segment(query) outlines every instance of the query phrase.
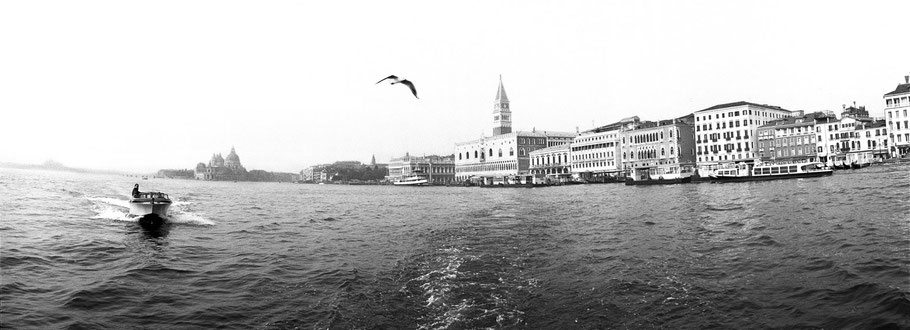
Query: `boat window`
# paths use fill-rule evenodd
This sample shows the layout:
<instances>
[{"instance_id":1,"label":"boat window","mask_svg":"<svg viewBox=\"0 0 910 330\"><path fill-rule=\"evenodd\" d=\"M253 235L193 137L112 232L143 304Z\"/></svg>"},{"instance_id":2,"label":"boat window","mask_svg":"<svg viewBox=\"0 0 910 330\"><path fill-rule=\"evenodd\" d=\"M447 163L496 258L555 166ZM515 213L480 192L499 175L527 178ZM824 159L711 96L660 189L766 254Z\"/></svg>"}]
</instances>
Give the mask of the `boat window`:
<instances>
[{"instance_id":1,"label":"boat window","mask_svg":"<svg viewBox=\"0 0 910 330\"><path fill-rule=\"evenodd\" d=\"M793 166L789 166L789 170L792 174L793 173L797 172L797 166L795 165L791 165Z\"/></svg>"},{"instance_id":2,"label":"boat window","mask_svg":"<svg viewBox=\"0 0 910 330\"><path fill-rule=\"evenodd\" d=\"M779 170L779 168L777 167L771 167L770 175L771 174L778 174Z\"/></svg>"}]
</instances>

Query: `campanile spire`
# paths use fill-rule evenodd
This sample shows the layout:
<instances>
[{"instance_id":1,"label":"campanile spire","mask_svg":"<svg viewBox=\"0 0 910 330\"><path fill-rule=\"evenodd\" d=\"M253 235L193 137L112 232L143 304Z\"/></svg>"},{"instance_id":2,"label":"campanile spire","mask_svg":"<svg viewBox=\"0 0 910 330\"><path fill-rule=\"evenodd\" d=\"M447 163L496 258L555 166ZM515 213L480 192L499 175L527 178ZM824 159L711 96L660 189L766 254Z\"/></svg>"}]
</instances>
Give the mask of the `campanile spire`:
<instances>
[{"instance_id":1,"label":"campanile spire","mask_svg":"<svg viewBox=\"0 0 910 330\"><path fill-rule=\"evenodd\" d=\"M497 135L509 133L511 132L511 111L509 105L509 101L503 86L501 74L498 88L494 102L494 110L493 112L494 116L493 120L494 124L493 131L493 135Z\"/></svg>"}]
</instances>

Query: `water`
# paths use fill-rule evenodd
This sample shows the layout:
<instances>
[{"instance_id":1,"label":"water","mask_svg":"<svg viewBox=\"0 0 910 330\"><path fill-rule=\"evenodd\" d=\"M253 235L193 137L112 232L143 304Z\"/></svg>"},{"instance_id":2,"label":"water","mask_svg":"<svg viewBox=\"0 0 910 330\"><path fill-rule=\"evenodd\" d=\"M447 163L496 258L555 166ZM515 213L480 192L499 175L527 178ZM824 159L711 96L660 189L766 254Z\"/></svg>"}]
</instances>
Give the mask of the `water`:
<instances>
[{"instance_id":1,"label":"water","mask_svg":"<svg viewBox=\"0 0 910 330\"><path fill-rule=\"evenodd\" d=\"M157 231L144 230L127 213L126 200L135 178L37 171L0 169L0 190L5 198L0 211L0 323L5 328L153 328L186 329L217 327L243 329L460 329L483 328L545 329L738 328L910 328L910 165L897 165L838 172L832 177L764 182L630 187L613 184L520 189L314 185L185 181L156 179L140 182L142 190L161 190L177 201L171 209L171 224Z\"/></svg>"}]
</instances>

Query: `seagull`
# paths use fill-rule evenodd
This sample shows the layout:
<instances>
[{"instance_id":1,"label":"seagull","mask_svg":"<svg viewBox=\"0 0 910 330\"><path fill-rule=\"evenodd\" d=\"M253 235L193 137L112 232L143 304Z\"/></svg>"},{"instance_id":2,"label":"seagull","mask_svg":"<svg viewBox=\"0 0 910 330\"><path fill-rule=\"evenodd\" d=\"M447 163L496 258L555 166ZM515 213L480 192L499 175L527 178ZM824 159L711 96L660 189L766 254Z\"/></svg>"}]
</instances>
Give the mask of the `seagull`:
<instances>
[{"instance_id":1,"label":"seagull","mask_svg":"<svg viewBox=\"0 0 910 330\"><path fill-rule=\"evenodd\" d=\"M396 76L395 75L391 75L385 78L384 78L376 83L377 84L390 79L392 80L391 84L393 85L397 83L400 83L409 87L413 95L418 99L416 89L413 83L408 80L404 79L400 79Z\"/></svg>"}]
</instances>

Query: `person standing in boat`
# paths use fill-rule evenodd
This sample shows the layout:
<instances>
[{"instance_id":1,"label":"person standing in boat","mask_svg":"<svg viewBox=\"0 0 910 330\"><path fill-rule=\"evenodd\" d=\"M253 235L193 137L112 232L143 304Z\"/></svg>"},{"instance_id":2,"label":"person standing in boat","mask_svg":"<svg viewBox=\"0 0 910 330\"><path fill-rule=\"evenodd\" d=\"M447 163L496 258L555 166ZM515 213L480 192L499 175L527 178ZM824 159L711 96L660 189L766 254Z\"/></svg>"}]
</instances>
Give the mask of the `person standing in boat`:
<instances>
[{"instance_id":1,"label":"person standing in boat","mask_svg":"<svg viewBox=\"0 0 910 330\"><path fill-rule=\"evenodd\" d=\"M140 193L139 188L139 184L135 184L133 188L131 193L132 197L137 198L138 198Z\"/></svg>"}]
</instances>

